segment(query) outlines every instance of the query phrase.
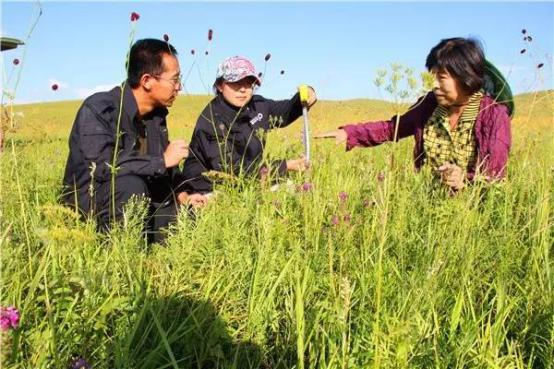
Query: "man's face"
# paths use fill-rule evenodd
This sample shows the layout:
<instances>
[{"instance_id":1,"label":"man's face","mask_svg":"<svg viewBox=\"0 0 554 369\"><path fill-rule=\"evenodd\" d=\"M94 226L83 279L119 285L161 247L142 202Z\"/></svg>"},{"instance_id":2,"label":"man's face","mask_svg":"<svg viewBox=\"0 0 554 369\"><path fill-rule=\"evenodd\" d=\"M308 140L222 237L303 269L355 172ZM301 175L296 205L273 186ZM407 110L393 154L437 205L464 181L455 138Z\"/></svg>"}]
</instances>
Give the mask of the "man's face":
<instances>
[{"instance_id":1,"label":"man's face","mask_svg":"<svg viewBox=\"0 0 554 369\"><path fill-rule=\"evenodd\" d=\"M222 95L228 103L236 107L241 108L245 106L251 99L253 95L255 82L255 78L251 77L247 77L235 82L228 82L224 81L217 85L217 88Z\"/></svg>"},{"instance_id":2,"label":"man's face","mask_svg":"<svg viewBox=\"0 0 554 369\"><path fill-rule=\"evenodd\" d=\"M157 102L159 106L170 107L178 95L180 90L182 89L181 74L179 63L176 57L172 55L164 53L162 57L163 72L157 76L153 76L154 80L150 92L152 98Z\"/></svg>"}]
</instances>

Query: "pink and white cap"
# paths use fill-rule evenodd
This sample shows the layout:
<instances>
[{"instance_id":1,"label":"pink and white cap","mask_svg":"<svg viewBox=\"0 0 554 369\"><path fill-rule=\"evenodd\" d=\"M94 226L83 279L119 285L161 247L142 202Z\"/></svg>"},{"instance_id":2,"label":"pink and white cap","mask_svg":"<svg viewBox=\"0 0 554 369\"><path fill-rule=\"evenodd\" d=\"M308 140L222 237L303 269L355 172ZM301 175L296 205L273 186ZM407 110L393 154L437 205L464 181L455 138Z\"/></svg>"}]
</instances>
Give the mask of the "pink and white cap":
<instances>
[{"instance_id":1,"label":"pink and white cap","mask_svg":"<svg viewBox=\"0 0 554 369\"><path fill-rule=\"evenodd\" d=\"M241 80L247 77L254 77L258 85L261 85L261 81L258 76L255 69L254 65L247 59L241 56L234 56L225 59L218 67L216 76L216 80L221 79L225 80L227 82L236 82Z\"/></svg>"}]
</instances>

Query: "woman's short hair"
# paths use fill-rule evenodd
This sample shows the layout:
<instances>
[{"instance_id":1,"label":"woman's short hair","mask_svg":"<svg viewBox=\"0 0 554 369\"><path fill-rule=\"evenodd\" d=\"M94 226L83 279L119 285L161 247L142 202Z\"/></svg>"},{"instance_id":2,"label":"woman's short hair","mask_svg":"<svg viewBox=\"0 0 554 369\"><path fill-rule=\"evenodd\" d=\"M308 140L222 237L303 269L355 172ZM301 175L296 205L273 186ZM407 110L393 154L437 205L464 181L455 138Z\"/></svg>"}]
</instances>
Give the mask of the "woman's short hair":
<instances>
[{"instance_id":1,"label":"woman's short hair","mask_svg":"<svg viewBox=\"0 0 554 369\"><path fill-rule=\"evenodd\" d=\"M479 42L473 39L457 38L442 39L429 53L426 60L426 66L429 71L434 69L441 70L447 70L454 78L458 80L466 93L473 94L482 88L484 84L485 64L485 58L483 50Z\"/></svg>"},{"instance_id":2,"label":"woman's short hair","mask_svg":"<svg viewBox=\"0 0 554 369\"><path fill-rule=\"evenodd\" d=\"M178 55L176 50L170 43L156 39L143 39L135 42L131 48L128 56L127 81L132 88L135 88L139 86L141 77L145 74L158 75L164 72L163 59L163 54Z\"/></svg>"}]
</instances>

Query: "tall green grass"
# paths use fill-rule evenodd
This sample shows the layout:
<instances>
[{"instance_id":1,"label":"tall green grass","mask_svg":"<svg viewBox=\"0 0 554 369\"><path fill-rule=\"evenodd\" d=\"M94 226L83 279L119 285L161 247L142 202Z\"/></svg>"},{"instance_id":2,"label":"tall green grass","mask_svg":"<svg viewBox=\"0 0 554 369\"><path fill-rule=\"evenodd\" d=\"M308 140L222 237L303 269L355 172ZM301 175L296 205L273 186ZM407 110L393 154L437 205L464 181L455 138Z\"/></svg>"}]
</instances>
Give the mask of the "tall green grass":
<instances>
[{"instance_id":1,"label":"tall green grass","mask_svg":"<svg viewBox=\"0 0 554 369\"><path fill-rule=\"evenodd\" d=\"M73 357L83 357L95 368L554 368L553 188L554 162L552 92L537 95L519 96L513 127L514 141L507 180L494 186L476 185L453 197L435 187L428 173L413 174L410 140L373 149L358 149L348 153L329 142L315 141L313 171L291 178L295 184L313 182L313 190L303 193L285 185L274 193L254 183L220 187L215 201L192 217L183 211L165 246L147 247L140 233L141 204L131 204L125 223L107 235L96 234L94 224L78 219L72 211L56 204L67 153L67 138L78 102L19 106L14 110L25 112L17 132L8 137L6 150L0 158L0 187L1 305L15 305L21 312L21 325L17 330L1 334L2 368L67 368ZM389 117L393 110L382 101L321 102L310 112L313 131L336 127L340 123ZM173 137L189 137L197 114L209 97L181 96L169 117ZM270 134L268 156L292 157L302 153L299 124ZM388 170L391 151L395 154L396 171ZM341 191L349 196L343 203L338 197Z\"/></svg>"}]
</instances>

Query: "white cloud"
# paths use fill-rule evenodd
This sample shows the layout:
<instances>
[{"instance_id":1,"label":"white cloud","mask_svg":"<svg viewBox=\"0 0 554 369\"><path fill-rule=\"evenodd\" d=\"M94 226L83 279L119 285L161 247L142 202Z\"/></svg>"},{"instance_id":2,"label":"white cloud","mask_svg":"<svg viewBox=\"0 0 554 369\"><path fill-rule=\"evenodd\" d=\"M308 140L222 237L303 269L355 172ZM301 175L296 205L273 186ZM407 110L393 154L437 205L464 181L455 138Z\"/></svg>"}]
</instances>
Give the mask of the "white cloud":
<instances>
[{"instance_id":1,"label":"white cloud","mask_svg":"<svg viewBox=\"0 0 554 369\"><path fill-rule=\"evenodd\" d=\"M117 85L119 84L115 83L114 83L112 84L98 85L92 88L81 88L75 89L75 91L79 98L83 99L95 93L110 90Z\"/></svg>"}]
</instances>

